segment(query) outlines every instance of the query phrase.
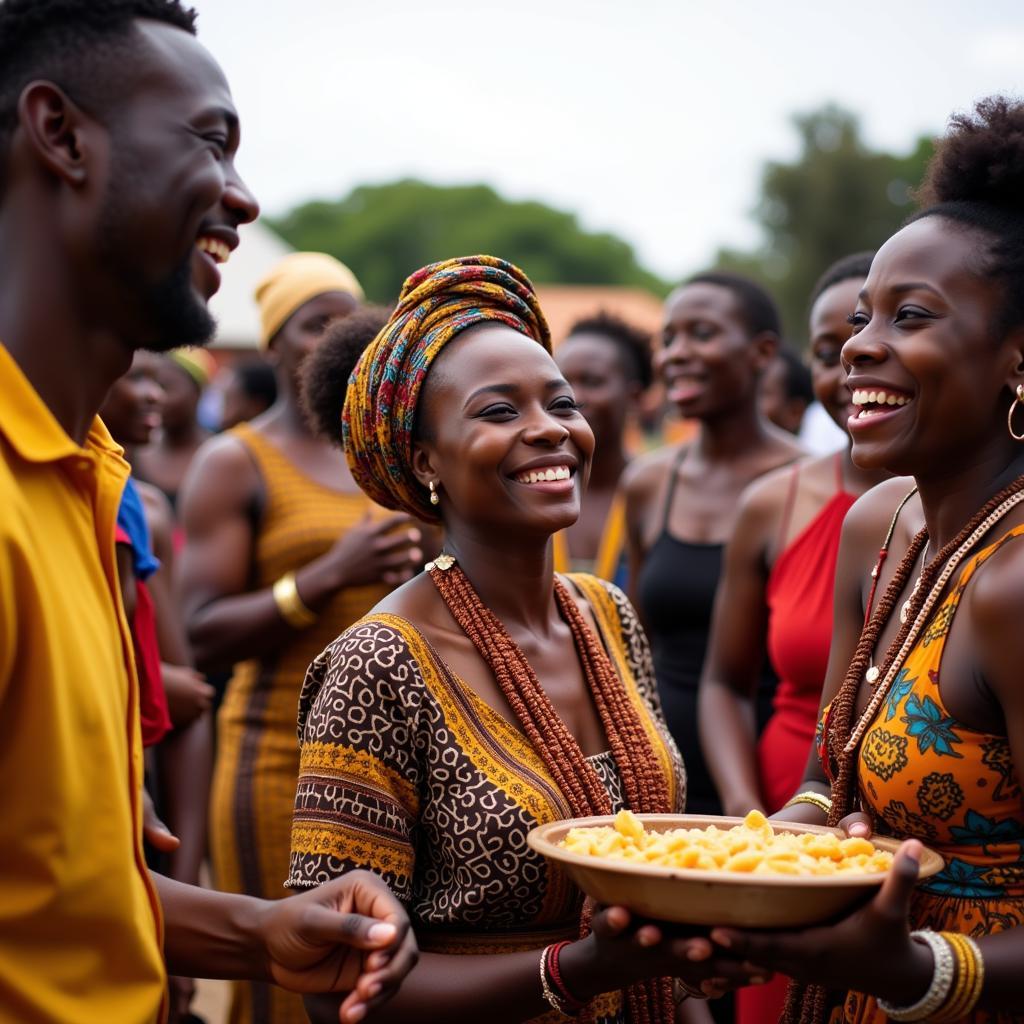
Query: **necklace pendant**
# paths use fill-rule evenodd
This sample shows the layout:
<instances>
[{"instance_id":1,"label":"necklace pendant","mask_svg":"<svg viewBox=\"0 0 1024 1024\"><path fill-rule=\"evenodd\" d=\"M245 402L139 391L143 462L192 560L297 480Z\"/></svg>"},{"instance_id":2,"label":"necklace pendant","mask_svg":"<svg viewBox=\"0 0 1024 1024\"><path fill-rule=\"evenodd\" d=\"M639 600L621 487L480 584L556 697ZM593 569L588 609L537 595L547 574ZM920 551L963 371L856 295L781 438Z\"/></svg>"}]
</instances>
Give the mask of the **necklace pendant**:
<instances>
[{"instance_id":1,"label":"necklace pendant","mask_svg":"<svg viewBox=\"0 0 1024 1024\"><path fill-rule=\"evenodd\" d=\"M456 560L455 557L449 554L441 554L434 560L426 564L425 569L429 572L436 568L441 571L446 571L454 565Z\"/></svg>"},{"instance_id":2,"label":"necklace pendant","mask_svg":"<svg viewBox=\"0 0 1024 1024\"><path fill-rule=\"evenodd\" d=\"M903 605L900 612L900 619L901 625L906 624L909 616L911 601L908 599Z\"/></svg>"},{"instance_id":3,"label":"necklace pendant","mask_svg":"<svg viewBox=\"0 0 1024 1024\"><path fill-rule=\"evenodd\" d=\"M873 686L877 683L880 675L880 671L878 667L872 664L867 670L865 678L868 683Z\"/></svg>"}]
</instances>

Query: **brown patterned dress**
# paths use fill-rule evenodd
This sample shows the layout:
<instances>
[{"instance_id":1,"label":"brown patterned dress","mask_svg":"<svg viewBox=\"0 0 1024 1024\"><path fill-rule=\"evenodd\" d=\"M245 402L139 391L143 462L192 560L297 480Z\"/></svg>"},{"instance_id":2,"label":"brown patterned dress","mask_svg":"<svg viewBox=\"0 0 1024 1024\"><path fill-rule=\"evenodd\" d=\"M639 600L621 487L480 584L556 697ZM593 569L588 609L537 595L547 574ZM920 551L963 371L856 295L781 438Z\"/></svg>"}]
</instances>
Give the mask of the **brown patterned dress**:
<instances>
[{"instance_id":1,"label":"brown patterned dress","mask_svg":"<svg viewBox=\"0 0 1024 1024\"><path fill-rule=\"evenodd\" d=\"M355 867L381 874L409 910L421 950L452 954L483 954L536 948L578 934L581 896L563 875L526 847L526 834L536 825L570 816L569 806L526 737L453 673L411 622L390 614L373 613L350 627L312 663L304 685L299 707L300 767L292 832L290 887L310 888ZM674 808L681 812L685 799L685 773L658 706L648 644L631 606L618 587L592 576L567 577L589 602L603 642L624 687L641 712L656 755L668 782ZM610 751L590 757L617 810L625 806L620 776ZM599 1000L599 1021L625 1022L618 992Z\"/></svg>"}]
</instances>

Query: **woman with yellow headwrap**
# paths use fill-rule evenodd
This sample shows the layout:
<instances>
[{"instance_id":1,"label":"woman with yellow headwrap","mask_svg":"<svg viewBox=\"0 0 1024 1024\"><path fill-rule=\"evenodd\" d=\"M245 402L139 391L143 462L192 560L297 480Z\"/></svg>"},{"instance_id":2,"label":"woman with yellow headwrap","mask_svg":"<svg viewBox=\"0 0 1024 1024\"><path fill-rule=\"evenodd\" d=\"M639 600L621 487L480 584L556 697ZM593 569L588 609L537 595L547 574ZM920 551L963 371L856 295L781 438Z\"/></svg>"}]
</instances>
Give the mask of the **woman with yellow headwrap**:
<instances>
[{"instance_id":1,"label":"woman with yellow headwrap","mask_svg":"<svg viewBox=\"0 0 1024 1024\"><path fill-rule=\"evenodd\" d=\"M211 855L218 888L270 898L285 896L290 823L298 766L295 726L296 705L306 666L327 641L364 613L419 562L418 533L406 516L382 516L354 483L340 454L312 434L297 400L300 366L331 330L366 344L386 317L371 310L354 312L363 295L352 273L332 257L315 253L296 253L284 258L257 287L264 347L277 369L279 399L267 412L207 443L199 454L182 491L182 511L187 540L181 562L184 611L197 662L205 671L234 668L218 718L218 757L211 797ZM238 984L232 1008L232 1020L288 1024L306 1021L300 999L272 986Z\"/></svg>"},{"instance_id":2,"label":"woman with yellow headwrap","mask_svg":"<svg viewBox=\"0 0 1024 1024\"><path fill-rule=\"evenodd\" d=\"M602 1021L665 1022L675 1018L670 974L695 984L738 969L712 961L706 941L667 943L653 926L636 943L622 907L585 917L580 894L526 846L526 832L543 821L628 808L646 812L682 810L685 787L683 770L658 708L646 642L629 603L617 587L589 575L555 576L550 537L576 520L593 452L593 436L550 354L549 333L531 284L518 268L486 255L428 265L407 279L396 311L353 369L340 423L336 406L318 403L320 428L343 443L353 477L375 502L444 525L445 552L327 647L309 668L300 703L301 762L292 835L291 888L311 887L355 866L379 872L408 907L423 955L399 996L374 1015L380 1021L502 1022L562 1019L562 1010ZM339 391L341 363L325 346L310 365L311 380L332 370ZM337 1000L310 1001L313 1021L337 1020ZM357 1020L360 1008L348 1001L341 1020Z\"/></svg>"}]
</instances>

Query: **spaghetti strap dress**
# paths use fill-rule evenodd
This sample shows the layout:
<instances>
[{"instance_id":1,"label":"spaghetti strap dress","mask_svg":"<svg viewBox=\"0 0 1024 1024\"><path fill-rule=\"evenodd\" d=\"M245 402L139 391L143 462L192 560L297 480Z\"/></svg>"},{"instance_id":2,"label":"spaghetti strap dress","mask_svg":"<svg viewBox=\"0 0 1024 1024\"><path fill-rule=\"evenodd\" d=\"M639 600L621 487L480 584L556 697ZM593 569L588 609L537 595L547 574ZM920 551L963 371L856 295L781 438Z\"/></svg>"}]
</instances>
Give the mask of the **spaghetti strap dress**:
<instances>
[{"instance_id":1,"label":"spaghetti strap dress","mask_svg":"<svg viewBox=\"0 0 1024 1024\"><path fill-rule=\"evenodd\" d=\"M943 650L963 594L976 573L1003 546L1024 537L1024 525L1009 530L968 561L948 596L934 613L899 673L862 741L858 760L858 784L862 806L873 814L878 832L900 838L916 838L942 854L946 861L944 870L918 884L910 914L913 928L954 931L977 937L1024 925L1024 796L1006 735L973 730L952 716L943 703L940 687ZM888 1019L872 996L850 991L831 1012L830 1024L884 1024ZM1014 1012L975 1011L964 1020L972 1024L1024 1022L1024 1007ZM818 750L827 773L830 768L823 741L829 714L826 708L819 731Z\"/></svg>"},{"instance_id":2,"label":"spaghetti strap dress","mask_svg":"<svg viewBox=\"0 0 1024 1024\"><path fill-rule=\"evenodd\" d=\"M724 544L691 542L678 539L669 532L670 515L678 481L678 471L689 449L683 446L672 464L662 518L662 528L643 563L637 582L637 592L651 644L658 689L667 724L686 764L688 782L687 811L693 814L722 814L721 802L702 753L697 720L698 688L709 636L715 594L722 571ZM757 694L758 731L770 716L776 677L766 659Z\"/></svg>"},{"instance_id":3,"label":"spaghetti strap dress","mask_svg":"<svg viewBox=\"0 0 1024 1024\"><path fill-rule=\"evenodd\" d=\"M300 755L295 735L295 718L301 686L308 666L331 639L366 612L387 592L383 587L343 588L325 605L315 625L286 639L277 649L262 658L236 665L217 718L218 753L211 792L210 813L211 860L218 889L273 899L286 896L291 820ZM247 449L259 472L265 496L254 550L253 591L269 587L285 572L299 568L325 552L375 507L362 492L344 493L324 487L305 475L272 443L246 423L230 431ZM304 1024L308 1021L301 997L274 986L236 982L232 987L231 1024Z\"/></svg>"}]
</instances>

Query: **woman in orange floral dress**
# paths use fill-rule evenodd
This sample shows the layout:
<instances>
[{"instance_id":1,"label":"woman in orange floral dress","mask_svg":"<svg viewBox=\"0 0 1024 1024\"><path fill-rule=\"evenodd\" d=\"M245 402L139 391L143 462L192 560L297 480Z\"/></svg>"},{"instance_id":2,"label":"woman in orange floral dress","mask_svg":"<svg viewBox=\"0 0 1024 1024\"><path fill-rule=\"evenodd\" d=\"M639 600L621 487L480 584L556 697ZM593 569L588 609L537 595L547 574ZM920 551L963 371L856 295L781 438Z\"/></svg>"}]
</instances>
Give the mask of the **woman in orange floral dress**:
<instances>
[{"instance_id":1,"label":"woman in orange floral dress","mask_svg":"<svg viewBox=\"0 0 1024 1024\"><path fill-rule=\"evenodd\" d=\"M786 1010L786 1021L876 1024L886 1020L1024 1021L1024 688L1021 671L1024 660L1024 432L1024 105L994 97L954 120L930 167L923 197L930 203L878 251L851 321L855 332L842 351L858 413L849 419L855 463L913 477L884 483L859 500L845 520L838 565L833 639L819 739L800 796L780 817L818 823L841 825L851 834L883 833L909 839L875 900L834 925L797 932L754 935L720 928L711 936L736 955L796 978ZM945 868L915 887L919 841L941 852Z\"/></svg>"}]
</instances>

